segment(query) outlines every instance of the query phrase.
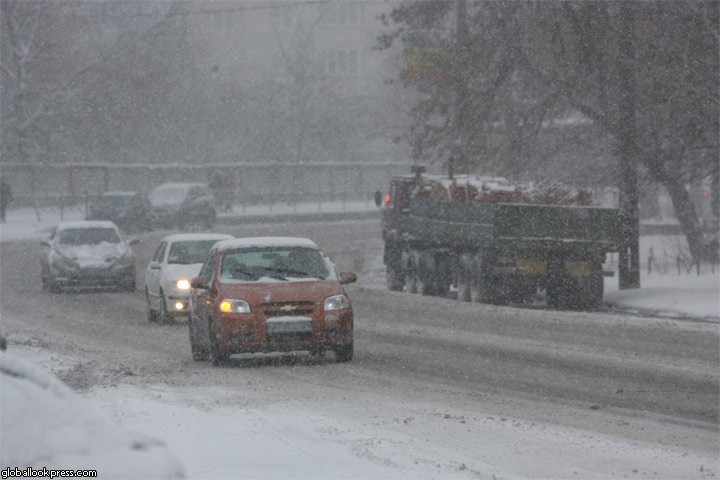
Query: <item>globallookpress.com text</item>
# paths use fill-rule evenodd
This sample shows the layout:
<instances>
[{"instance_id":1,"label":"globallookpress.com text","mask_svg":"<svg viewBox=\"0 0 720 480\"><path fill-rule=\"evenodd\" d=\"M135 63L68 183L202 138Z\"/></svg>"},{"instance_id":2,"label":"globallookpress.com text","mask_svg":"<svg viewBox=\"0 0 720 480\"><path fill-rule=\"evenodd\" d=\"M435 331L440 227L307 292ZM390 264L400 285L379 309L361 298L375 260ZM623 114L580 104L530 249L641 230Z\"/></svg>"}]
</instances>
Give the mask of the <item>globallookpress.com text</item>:
<instances>
[{"instance_id":1,"label":"globallookpress.com text","mask_svg":"<svg viewBox=\"0 0 720 480\"><path fill-rule=\"evenodd\" d=\"M17 467L13 468L5 468L1 473L2 480L6 480L12 478L63 478L67 477L84 478L96 478L98 475L97 470L85 470L63 469L49 469L45 467L40 469L36 469L29 467L22 469Z\"/></svg>"}]
</instances>

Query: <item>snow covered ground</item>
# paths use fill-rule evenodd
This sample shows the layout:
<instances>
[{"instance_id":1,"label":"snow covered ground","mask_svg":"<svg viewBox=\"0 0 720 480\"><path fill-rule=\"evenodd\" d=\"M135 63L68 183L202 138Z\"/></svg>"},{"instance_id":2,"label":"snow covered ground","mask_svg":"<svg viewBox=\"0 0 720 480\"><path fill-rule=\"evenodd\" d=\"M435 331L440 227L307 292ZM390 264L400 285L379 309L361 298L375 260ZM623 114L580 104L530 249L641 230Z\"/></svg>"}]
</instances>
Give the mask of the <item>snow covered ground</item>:
<instances>
[{"instance_id":1,"label":"snow covered ground","mask_svg":"<svg viewBox=\"0 0 720 480\"><path fill-rule=\"evenodd\" d=\"M423 404L422 398L412 401L401 399L383 406L383 418L371 418L367 414L376 410L359 408L348 425L346 407L337 404L317 405L315 413L307 414L308 407L291 398L262 408L212 403L229 392L204 392L160 385L151 388L126 385L98 388L82 394L110 414L123 427L160 438L181 461L188 478L621 478L629 475L633 478L716 478L720 471L717 458L693 451L679 452L677 448L572 429L509 418L478 417L477 411L461 415L438 412L436 406ZM720 271L700 275L673 272L642 274L643 290L617 291L617 278L607 278L605 300L618 309L720 323ZM32 210L12 209L5 224L0 224L0 241L41 238L60 220L59 212L43 211L39 220ZM39 365L76 364L76 360L46 353L35 347L19 346L6 354L24 357ZM427 417L441 415L447 419L447 444L426 443ZM642 237L642 250L659 252L667 240L662 237ZM476 442L461 448L452 439L472 429ZM277 212L316 210L318 205L273 208ZM62 220L82 219L82 210L65 211ZM441 463L428 463L427 458L443 459ZM343 206L323 205L326 211ZM296 414L300 406L304 415Z\"/></svg>"},{"instance_id":2,"label":"snow covered ground","mask_svg":"<svg viewBox=\"0 0 720 480\"><path fill-rule=\"evenodd\" d=\"M161 478L165 479L184 478L182 463L167 447L162 440L126 429L118 425L91 400L81 397L52 375L35 366L30 358L26 359L9 352L0 352L0 395L2 410L0 418L3 440L0 446L0 468L31 468L35 470L94 470L102 473L103 478ZM77 477L85 476L78 472Z\"/></svg>"}]
</instances>

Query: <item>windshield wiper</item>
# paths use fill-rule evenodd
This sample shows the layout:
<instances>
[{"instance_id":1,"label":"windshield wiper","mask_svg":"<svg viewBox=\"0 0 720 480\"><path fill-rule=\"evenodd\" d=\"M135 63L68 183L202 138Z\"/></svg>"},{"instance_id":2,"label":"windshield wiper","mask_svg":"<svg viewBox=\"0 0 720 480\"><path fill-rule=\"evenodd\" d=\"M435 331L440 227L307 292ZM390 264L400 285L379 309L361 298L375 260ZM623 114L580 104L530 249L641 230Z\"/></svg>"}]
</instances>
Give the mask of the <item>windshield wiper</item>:
<instances>
[{"instance_id":1,"label":"windshield wiper","mask_svg":"<svg viewBox=\"0 0 720 480\"><path fill-rule=\"evenodd\" d=\"M269 272L275 272L284 273L285 269L276 268L272 267L261 267L264 271ZM268 274L269 277L284 281L288 281L286 280L288 279L281 275L276 275Z\"/></svg>"},{"instance_id":2,"label":"windshield wiper","mask_svg":"<svg viewBox=\"0 0 720 480\"><path fill-rule=\"evenodd\" d=\"M250 278L256 280L260 278L259 274L253 271L241 268L235 267L231 269L232 274L239 273L245 275Z\"/></svg>"},{"instance_id":3,"label":"windshield wiper","mask_svg":"<svg viewBox=\"0 0 720 480\"><path fill-rule=\"evenodd\" d=\"M324 279L325 277L315 274L293 269L272 267L273 268L266 268L267 270L271 270L291 276L306 277L311 277L320 279Z\"/></svg>"}]
</instances>

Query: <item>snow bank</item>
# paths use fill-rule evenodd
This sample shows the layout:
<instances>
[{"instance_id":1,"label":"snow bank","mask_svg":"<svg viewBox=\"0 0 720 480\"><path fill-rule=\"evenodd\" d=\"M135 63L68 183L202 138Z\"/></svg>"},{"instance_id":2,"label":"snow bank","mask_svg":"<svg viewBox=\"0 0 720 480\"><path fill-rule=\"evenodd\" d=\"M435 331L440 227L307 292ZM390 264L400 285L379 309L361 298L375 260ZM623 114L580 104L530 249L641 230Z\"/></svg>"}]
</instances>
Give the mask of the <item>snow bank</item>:
<instances>
[{"instance_id":1,"label":"snow bank","mask_svg":"<svg viewBox=\"0 0 720 480\"><path fill-rule=\"evenodd\" d=\"M76 394L53 376L25 360L7 352L0 352L0 396L2 407L0 422L3 440L0 444L0 469L13 468L54 469L97 470L99 478L162 478L167 479L184 478L183 468L179 461L160 440L146 435L132 432L118 426L96 408L94 403Z\"/></svg>"}]
</instances>

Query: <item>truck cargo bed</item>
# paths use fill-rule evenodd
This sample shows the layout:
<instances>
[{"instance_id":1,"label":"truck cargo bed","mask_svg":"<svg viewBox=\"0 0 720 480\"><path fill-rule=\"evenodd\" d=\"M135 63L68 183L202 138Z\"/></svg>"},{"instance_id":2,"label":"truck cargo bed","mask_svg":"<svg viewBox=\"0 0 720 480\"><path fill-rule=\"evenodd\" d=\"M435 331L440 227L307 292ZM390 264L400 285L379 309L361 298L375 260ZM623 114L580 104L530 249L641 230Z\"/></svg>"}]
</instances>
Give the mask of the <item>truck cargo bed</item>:
<instances>
[{"instance_id":1,"label":"truck cargo bed","mask_svg":"<svg viewBox=\"0 0 720 480\"><path fill-rule=\"evenodd\" d=\"M616 209L586 206L476 203L439 203L426 198L412 198L409 213L406 219L405 229L415 240L453 247L485 247L499 243L528 244L544 243L584 244L609 251L616 250L617 214Z\"/></svg>"}]
</instances>

